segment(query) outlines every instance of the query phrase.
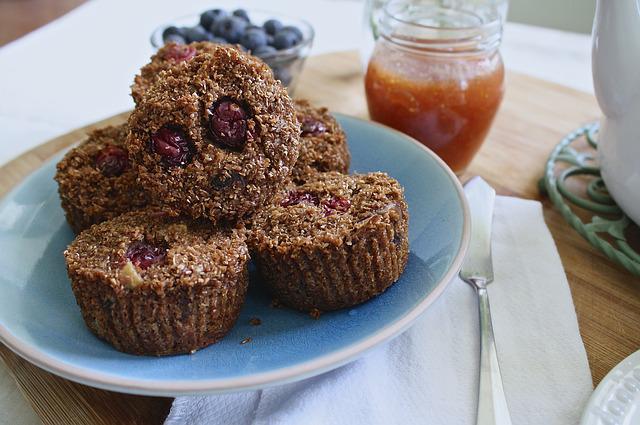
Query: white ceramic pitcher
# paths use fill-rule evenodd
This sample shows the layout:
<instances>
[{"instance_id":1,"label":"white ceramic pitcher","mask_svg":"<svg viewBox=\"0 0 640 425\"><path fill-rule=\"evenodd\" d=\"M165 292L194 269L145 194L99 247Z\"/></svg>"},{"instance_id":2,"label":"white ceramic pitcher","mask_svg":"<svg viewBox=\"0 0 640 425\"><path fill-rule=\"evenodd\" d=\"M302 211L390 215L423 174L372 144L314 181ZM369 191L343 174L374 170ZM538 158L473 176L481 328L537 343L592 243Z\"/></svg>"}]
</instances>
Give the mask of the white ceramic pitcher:
<instances>
[{"instance_id":1,"label":"white ceramic pitcher","mask_svg":"<svg viewBox=\"0 0 640 425\"><path fill-rule=\"evenodd\" d=\"M609 191L617 203L631 219L640 225L640 0L598 0L593 29L592 65L595 91L598 102L604 114L598 139L598 147L602 176Z\"/></svg>"}]
</instances>

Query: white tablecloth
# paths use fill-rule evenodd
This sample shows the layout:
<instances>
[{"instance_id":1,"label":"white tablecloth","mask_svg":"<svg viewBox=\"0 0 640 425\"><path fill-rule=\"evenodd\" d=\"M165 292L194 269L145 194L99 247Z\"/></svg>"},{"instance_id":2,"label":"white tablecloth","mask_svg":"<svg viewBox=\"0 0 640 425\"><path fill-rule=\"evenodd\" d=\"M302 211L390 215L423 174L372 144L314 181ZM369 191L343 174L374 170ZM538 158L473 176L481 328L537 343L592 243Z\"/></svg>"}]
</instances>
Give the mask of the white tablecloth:
<instances>
[{"instance_id":1,"label":"white tablecloth","mask_svg":"<svg viewBox=\"0 0 640 425\"><path fill-rule=\"evenodd\" d=\"M320 54L339 50L358 49L360 40L362 3L358 1L338 0L307 0L303 1L269 0L268 5L259 0L205 2L196 0L176 1L155 1L93 0L50 24L0 49L0 129L0 165L51 138L76 128L126 110L133 107L128 88L135 73L153 52L147 37L157 25L177 16L198 12L209 7L232 7L240 5L247 8L268 9L284 14L301 17L310 21L316 30L316 39L312 54ZM590 67L590 41L588 36L516 24L507 23L502 50L507 68L586 91L592 91ZM0 368L0 425L16 425L34 423L35 415L23 413L29 411L10 377Z\"/></svg>"}]
</instances>

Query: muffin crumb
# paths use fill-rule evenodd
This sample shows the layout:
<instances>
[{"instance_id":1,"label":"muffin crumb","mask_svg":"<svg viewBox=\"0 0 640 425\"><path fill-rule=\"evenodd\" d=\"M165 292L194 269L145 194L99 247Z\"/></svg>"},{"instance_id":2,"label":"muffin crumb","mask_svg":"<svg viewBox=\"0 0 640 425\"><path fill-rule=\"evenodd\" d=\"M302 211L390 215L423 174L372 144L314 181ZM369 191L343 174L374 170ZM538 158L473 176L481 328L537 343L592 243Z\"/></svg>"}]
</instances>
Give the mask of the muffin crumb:
<instances>
[{"instance_id":1,"label":"muffin crumb","mask_svg":"<svg viewBox=\"0 0 640 425\"><path fill-rule=\"evenodd\" d=\"M309 315L312 319L317 320L319 319L322 313L319 309L315 308L312 308L309 313Z\"/></svg>"},{"instance_id":2,"label":"muffin crumb","mask_svg":"<svg viewBox=\"0 0 640 425\"><path fill-rule=\"evenodd\" d=\"M270 307L276 309L280 309L284 307L284 306L281 301L277 298L274 298L271 300Z\"/></svg>"}]
</instances>

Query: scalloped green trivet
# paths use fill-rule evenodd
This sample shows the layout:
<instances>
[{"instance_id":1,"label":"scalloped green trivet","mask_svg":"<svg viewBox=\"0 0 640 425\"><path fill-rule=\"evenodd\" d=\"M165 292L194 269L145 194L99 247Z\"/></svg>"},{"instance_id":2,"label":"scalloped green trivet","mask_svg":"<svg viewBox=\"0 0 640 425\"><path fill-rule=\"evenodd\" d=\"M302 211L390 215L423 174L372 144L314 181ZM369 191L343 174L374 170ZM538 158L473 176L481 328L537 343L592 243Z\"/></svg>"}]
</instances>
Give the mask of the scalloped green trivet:
<instances>
[{"instance_id":1,"label":"scalloped green trivet","mask_svg":"<svg viewBox=\"0 0 640 425\"><path fill-rule=\"evenodd\" d=\"M550 155L545 167L545 171L542 181L541 190L546 193L568 223L592 245L604 253L607 257L621 265L635 275L640 276L640 252L630 244L627 238L628 230L636 226L620 209L609 195L600 174L600 170L594 162L597 143L596 138L599 127L597 122L580 127L563 138ZM590 176L583 194L575 192L567 183L567 179L576 176ZM593 214L588 222L575 213L570 204ZM570 145L581 139L586 140L586 149L578 150Z\"/></svg>"}]
</instances>

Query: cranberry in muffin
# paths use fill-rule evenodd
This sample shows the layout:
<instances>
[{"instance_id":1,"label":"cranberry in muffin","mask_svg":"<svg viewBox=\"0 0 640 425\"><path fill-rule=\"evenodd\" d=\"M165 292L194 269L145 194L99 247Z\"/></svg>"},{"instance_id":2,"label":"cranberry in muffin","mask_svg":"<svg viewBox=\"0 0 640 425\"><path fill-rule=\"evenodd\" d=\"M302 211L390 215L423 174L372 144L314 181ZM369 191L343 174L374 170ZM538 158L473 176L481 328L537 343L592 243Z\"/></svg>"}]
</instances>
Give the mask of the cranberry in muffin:
<instances>
[{"instance_id":1,"label":"cranberry in muffin","mask_svg":"<svg viewBox=\"0 0 640 425\"><path fill-rule=\"evenodd\" d=\"M234 48L216 45L212 53L198 54L184 66L163 71L130 116L129 122L130 132L127 142L131 160L137 167L139 179L152 199L161 203L167 211L196 218L205 217L213 221L238 219L266 204L289 176L298 156L300 129L292 102L283 86L274 79L271 71L263 62Z\"/></svg>"},{"instance_id":2,"label":"cranberry in muffin","mask_svg":"<svg viewBox=\"0 0 640 425\"><path fill-rule=\"evenodd\" d=\"M243 229L215 228L206 222L192 222L170 217L153 208L125 214L92 227L79 235L64 253L72 288L85 322L92 332L123 352L148 355L165 355L192 352L215 342L222 338L235 323L245 296L248 283L247 265L249 257Z\"/></svg>"},{"instance_id":3,"label":"cranberry in muffin","mask_svg":"<svg viewBox=\"0 0 640 425\"><path fill-rule=\"evenodd\" d=\"M275 197L273 203L260 211L253 219L249 245L263 280L278 300L293 308L304 311L320 310L325 311L349 307L366 301L384 291L400 277L408 258L408 212L402 189L397 181L383 173L346 175L335 172L317 174L305 184L291 187Z\"/></svg>"},{"instance_id":4,"label":"cranberry in muffin","mask_svg":"<svg viewBox=\"0 0 640 425\"><path fill-rule=\"evenodd\" d=\"M58 164L55 179L58 183L58 188L61 201L67 220L77 234L92 225L117 216L125 212L141 208L147 204L147 199L141 187L136 181L136 174L128 159L128 154L124 144L128 129L124 124L119 126L111 126L93 131L83 143L69 151Z\"/></svg>"},{"instance_id":5,"label":"cranberry in muffin","mask_svg":"<svg viewBox=\"0 0 640 425\"><path fill-rule=\"evenodd\" d=\"M313 106L306 100L297 100L295 104L297 117L301 125L300 152L298 160L293 168L292 179L298 183L302 183L318 172L336 171L347 174L350 162L350 155L345 134L339 124L326 108Z\"/></svg>"}]
</instances>

